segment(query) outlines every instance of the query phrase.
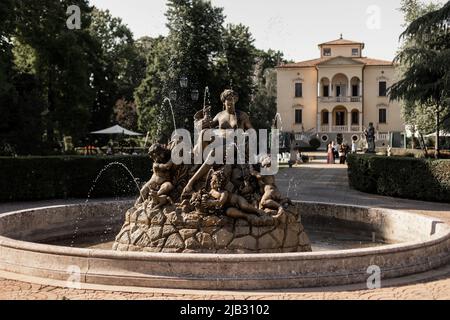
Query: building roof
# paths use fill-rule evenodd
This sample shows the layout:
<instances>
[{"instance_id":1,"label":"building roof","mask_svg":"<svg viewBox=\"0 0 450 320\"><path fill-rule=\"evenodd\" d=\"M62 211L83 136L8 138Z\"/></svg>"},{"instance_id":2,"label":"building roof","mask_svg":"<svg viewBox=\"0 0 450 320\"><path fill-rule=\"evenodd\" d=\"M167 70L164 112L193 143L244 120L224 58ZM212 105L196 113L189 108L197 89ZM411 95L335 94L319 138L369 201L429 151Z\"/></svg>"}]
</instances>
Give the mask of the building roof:
<instances>
[{"instance_id":1,"label":"building roof","mask_svg":"<svg viewBox=\"0 0 450 320\"><path fill-rule=\"evenodd\" d=\"M395 64L391 61L383 60L370 58L366 57L363 57L359 58L352 58L353 60L362 62L363 63L367 66L392 66Z\"/></svg>"},{"instance_id":2,"label":"building roof","mask_svg":"<svg viewBox=\"0 0 450 320\"><path fill-rule=\"evenodd\" d=\"M336 40L334 40L327 42L319 44L319 47L321 47L325 45L362 45L363 50L365 46L365 44L364 43L351 40L343 39L342 34L341 34L340 38Z\"/></svg>"},{"instance_id":3,"label":"building roof","mask_svg":"<svg viewBox=\"0 0 450 320\"><path fill-rule=\"evenodd\" d=\"M335 40L319 44L319 46L326 45L344 45L361 44L365 44L361 42L358 42L341 38L336 40Z\"/></svg>"},{"instance_id":4,"label":"building roof","mask_svg":"<svg viewBox=\"0 0 450 320\"><path fill-rule=\"evenodd\" d=\"M328 61L339 57L324 57L316 59L309 60L293 63L281 65L277 67L281 69L296 68L300 68L315 67L320 64ZM359 58L346 58L357 62L362 63L368 66L393 66L393 62L384 60L375 59L364 57Z\"/></svg>"}]
</instances>

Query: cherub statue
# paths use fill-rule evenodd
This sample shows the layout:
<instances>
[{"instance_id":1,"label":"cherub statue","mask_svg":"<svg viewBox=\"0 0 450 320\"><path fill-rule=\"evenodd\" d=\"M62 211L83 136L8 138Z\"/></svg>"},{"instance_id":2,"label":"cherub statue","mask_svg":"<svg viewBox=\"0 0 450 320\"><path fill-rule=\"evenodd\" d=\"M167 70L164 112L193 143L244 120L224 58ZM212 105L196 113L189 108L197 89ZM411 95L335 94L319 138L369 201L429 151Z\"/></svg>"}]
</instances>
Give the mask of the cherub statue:
<instances>
[{"instance_id":1,"label":"cherub statue","mask_svg":"<svg viewBox=\"0 0 450 320\"><path fill-rule=\"evenodd\" d=\"M153 174L149 182L146 183L140 192L140 196L135 204L136 206L151 198L155 209L167 204L173 204L173 202L169 195L173 191L174 187L171 181L172 176L172 172L174 165L170 158L170 151L159 144L153 144L149 150L149 155L153 162Z\"/></svg>"},{"instance_id":2,"label":"cherub statue","mask_svg":"<svg viewBox=\"0 0 450 320\"><path fill-rule=\"evenodd\" d=\"M237 193L246 199L250 203L254 204L255 207L258 207L259 202L261 194L258 191L258 182L256 178L252 173L252 165L247 164L245 165L236 165L232 172L231 182L234 186L233 191Z\"/></svg>"},{"instance_id":3,"label":"cherub statue","mask_svg":"<svg viewBox=\"0 0 450 320\"><path fill-rule=\"evenodd\" d=\"M285 213L285 208L292 203L290 199L286 197L285 198L276 186L275 176L271 175L262 175L253 169L252 173L258 180L263 195L259 204L259 208L263 210L267 213L271 215L280 215ZM271 162L270 157L268 157L263 159L262 164L261 162L262 167L271 167Z\"/></svg>"},{"instance_id":4,"label":"cherub statue","mask_svg":"<svg viewBox=\"0 0 450 320\"><path fill-rule=\"evenodd\" d=\"M225 209L225 214L231 218L240 219L244 219L253 222L256 217L265 215L264 211L257 208L248 203L246 199L236 194L225 190L228 178L223 170L218 170L212 174L210 186L211 188L210 192L202 196L202 207L206 209Z\"/></svg>"}]
</instances>

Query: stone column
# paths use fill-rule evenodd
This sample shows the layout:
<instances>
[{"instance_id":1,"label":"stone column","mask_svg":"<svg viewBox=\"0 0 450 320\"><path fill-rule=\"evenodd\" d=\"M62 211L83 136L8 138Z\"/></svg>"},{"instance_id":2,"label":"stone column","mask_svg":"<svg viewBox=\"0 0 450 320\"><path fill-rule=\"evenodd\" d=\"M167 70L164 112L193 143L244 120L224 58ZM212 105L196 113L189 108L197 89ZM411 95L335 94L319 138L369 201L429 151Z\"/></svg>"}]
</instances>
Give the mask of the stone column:
<instances>
[{"instance_id":1,"label":"stone column","mask_svg":"<svg viewBox=\"0 0 450 320\"><path fill-rule=\"evenodd\" d=\"M363 113L361 112L359 112L359 131L362 132L363 130Z\"/></svg>"},{"instance_id":2,"label":"stone column","mask_svg":"<svg viewBox=\"0 0 450 320\"><path fill-rule=\"evenodd\" d=\"M319 111L317 115L317 133L321 132L321 112Z\"/></svg>"},{"instance_id":3,"label":"stone column","mask_svg":"<svg viewBox=\"0 0 450 320\"><path fill-rule=\"evenodd\" d=\"M332 130L333 120L332 116L332 112L329 111L328 114L328 122L329 130L328 130L331 134Z\"/></svg>"},{"instance_id":4,"label":"stone column","mask_svg":"<svg viewBox=\"0 0 450 320\"><path fill-rule=\"evenodd\" d=\"M351 132L352 118L352 112L347 112L347 119L348 123L347 124L348 128L348 132Z\"/></svg>"}]
</instances>

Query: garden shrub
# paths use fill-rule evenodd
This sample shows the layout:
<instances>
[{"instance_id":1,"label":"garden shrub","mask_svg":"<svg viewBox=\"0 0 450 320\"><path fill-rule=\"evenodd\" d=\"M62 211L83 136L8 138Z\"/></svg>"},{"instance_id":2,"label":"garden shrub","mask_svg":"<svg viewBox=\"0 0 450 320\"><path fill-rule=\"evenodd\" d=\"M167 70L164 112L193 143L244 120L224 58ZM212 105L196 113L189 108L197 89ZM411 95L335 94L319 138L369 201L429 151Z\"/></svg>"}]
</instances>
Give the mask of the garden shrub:
<instances>
[{"instance_id":1,"label":"garden shrub","mask_svg":"<svg viewBox=\"0 0 450 320\"><path fill-rule=\"evenodd\" d=\"M388 196L420 200L442 202L450 202L450 160L444 160L421 159L398 157L391 157L368 155L349 155L348 160L349 167L348 171L350 187L360 191Z\"/></svg>"},{"instance_id":2,"label":"garden shrub","mask_svg":"<svg viewBox=\"0 0 450 320\"><path fill-rule=\"evenodd\" d=\"M125 169L118 165L113 165L102 173L94 187L94 182L102 169L114 162L121 163L127 167L138 181L139 186L151 177L151 159L147 156L88 157L84 156L55 156L53 157L32 157L0 158L0 201L20 201L65 198L87 198L92 187L91 198L137 195L139 191L133 179Z\"/></svg>"},{"instance_id":3,"label":"garden shrub","mask_svg":"<svg viewBox=\"0 0 450 320\"><path fill-rule=\"evenodd\" d=\"M309 142L310 146L315 150L316 150L321 147L321 142L320 140L316 138L312 138Z\"/></svg>"}]
</instances>

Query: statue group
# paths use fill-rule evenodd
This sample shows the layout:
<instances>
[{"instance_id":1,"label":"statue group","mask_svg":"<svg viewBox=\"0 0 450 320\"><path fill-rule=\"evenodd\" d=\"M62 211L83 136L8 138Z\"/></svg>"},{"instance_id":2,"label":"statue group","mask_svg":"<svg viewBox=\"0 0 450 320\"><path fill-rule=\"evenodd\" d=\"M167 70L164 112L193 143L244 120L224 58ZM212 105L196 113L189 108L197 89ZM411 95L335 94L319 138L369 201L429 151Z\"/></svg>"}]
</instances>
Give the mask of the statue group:
<instances>
[{"instance_id":1,"label":"statue group","mask_svg":"<svg viewBox=\"0 0 450 320\"><path fill-rule=\"evenodd\" d=\"M261 174L261 169L272 165L270 156L263 157L257 165L246 164L216 164L206 160L200 165L181 164L176 166L171 159L173 145L173 141L167 145L153 144L148 153L153 162L153 174L149 182L144 185L134 206L127 212L124 225L117 237L113 249L123 251L206 253L243 253L311 251L309 240L302 225L298 207L277 189L275 176ZM226 90L221 94L224 110L212 118L209 107L205 107L194 116L195 127L202 129L217 129L216 134L225 136L230 130L248 130L253 128L248 114L234 109L239 97L234 90ZM225 139L224 146L226 153L237 146ZM194 149L203 150L206 146L204 140L200 139Z\"/></svg>"}]
</instances>

